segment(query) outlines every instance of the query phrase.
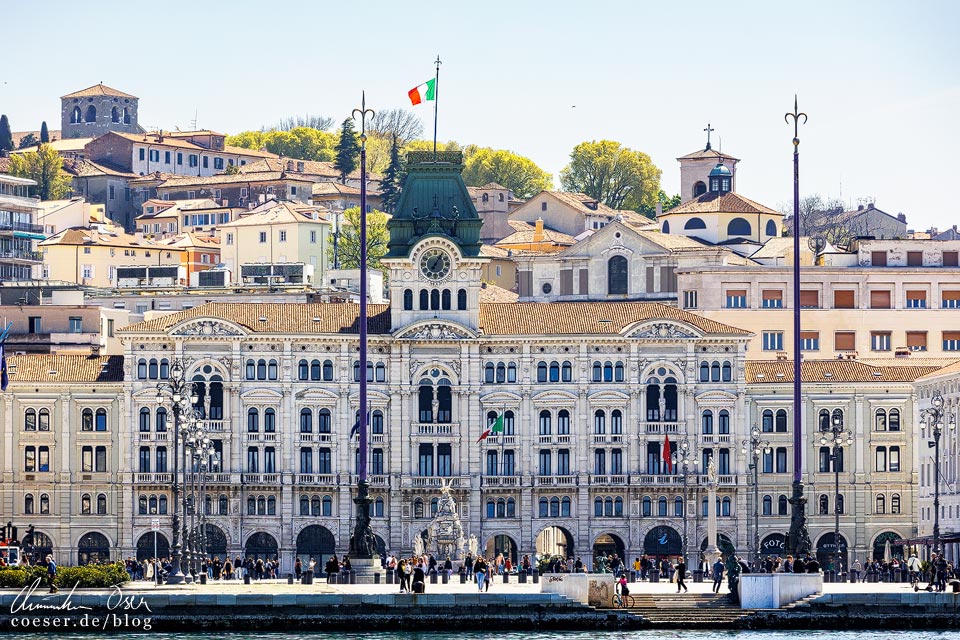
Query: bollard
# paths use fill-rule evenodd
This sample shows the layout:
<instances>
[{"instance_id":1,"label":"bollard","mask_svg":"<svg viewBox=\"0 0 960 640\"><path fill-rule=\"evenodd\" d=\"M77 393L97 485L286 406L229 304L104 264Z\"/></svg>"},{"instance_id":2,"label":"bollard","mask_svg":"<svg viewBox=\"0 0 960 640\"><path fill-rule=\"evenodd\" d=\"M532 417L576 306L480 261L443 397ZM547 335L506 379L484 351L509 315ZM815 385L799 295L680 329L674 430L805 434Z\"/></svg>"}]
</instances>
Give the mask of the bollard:
<instances>
[{"instance_id":1,"label":"bollard","mask_svg":"<svg viewBox=\"0 0 960 640\"><path fill-rule=\"evenodd\" d=\"M460 580L460 584L465 584L466 582L466 573L461 573L459 574Z\"/></svg>"},{"instance_id":2,"label":"bollard","mask_svg":"<svg viewBox=\"0 0 960 640\"><path fill-rule=\"evenodd\" d=\"M348 584L356 584L356 572L352 570L349 573L348 580Z\"/></svg>"},{"instance_id":3,"label":"bollard","mask_svg":"<svg viewBox=\"0 0 960 640\"><path fill-rule=\"evenodd\" d=\"M518 574L518 580L519 584L526 584L527 580L527 575L526 571L521 570Z\"/></svg>"},{"instance_id":4,"label":"bollard","mask_svg":"<svg viewBox=\"0 0 960 640\"><path fill-rule=\"evenodd\" d=\"M292 573L288 573L287 576L287 584L291 584L290 585L294 584L294 576Z\"/></svg>"},{"instance_id":5,"label":"bollard","mask_svg":"<svg viewBox=\"0 0 960 640\"><path fill-rule=\"evenodd\" d=\"M395 570L391 568L388 568L386 574L386 584L395 584L394 580L395 578Z\"/></svg>"},{"instance_id":6,"label":"bollard","mask_svg":"<svg viewBox=\"0 0 960 640\"><path fill-rule=\"evenodd\" d=\"M638 572L635 570L630 570L629 575L629 582L634 583L638 581Z\"/></svg>"},{"instance_id":7,"label":"bollard","mask_svg":"<svg viewBox=\"0 0 960 640\"><path fill-rule=\"evenodd\" d=\"M652 568L649 572L649 583L659 583L659 579L660 575L658 570Z\"/></svg>"},{"instance_id":8,"label":"bollard","mask_svg":"<svg viewBox=\"0 0 960 640\"><path fill-rule=\"evenodd\" d=\"M314 571L308 570L302 573L302 584L309 585L313 584L314 576Z\"/></svg>"},{"instance_id":9,"label":"bollard","mask_svg":"<svg viewBox=\"0 0 960 640\"><path fill-rule=\"evenodd\" d=\"M206 585L208 576L204 571L200 575L200 584L202 585Z\"/></svg>"},{"instance_id":10,"label":"bollard","mask_svg":"<svg viewBox=\"0 0 960 640\"><path fill-rule=\"evenodd\" d=\"M374 584L380 584L380 573L375 573L374 576Z\"/></svg>"},{"instance_id":11,"label":"bollard","mask_svg":"<svg viewBox=\"0 0 960 640\"><path fill-rule=\"evenodd\" d=\"M533 580L533 584L539 584L539 576L540 578L539 571L535 568L532 572Z\"/></svg>"},{"instance_id":12,"label":"bollard","mask_svg":"<svg viewBox=\"0 0 960 640\"><path fill-rule=\"evenodd\" d=\"M950 583L952 590L953 593L960 593L960 581L956 580L954 580Z\"/></svg>"},{"instance_id":13,"label":"bollard","mask_svg":"<svg viewBox=\"0 0 960 640\"><path fill-rule=\"evenodd\" d=\"M693 573L693 582L696 583L702 583L703 581L703 571L701 570L695 570Z\"/></svg>"},{"instance_id":14,"label":"bollard","mask_svg":"<svg viewBox=\"0 0 960 640\"><path fill-rule=\"evenodd\" d=\"M435 573L431 573L430 576L430 584L437 584L437 574Z\"/></svg>"},{"instance_id":15,"label":"bollard","mask_svg":"<svg viewBox=\"0 0 960 640\"><path fill-rule=\"evenodd\" d=\"M441 574L442 576L442 584L448 584L449 582L449 574L446 570Z\"/></svg>"},{"instance_id":16,"label":"bollard","mask_svg":"<svg viewBox=\"0 0 960 640\"><path fill-rule=\"evenodd\" d=\"M251 579L249 575L244 575L243 581L245 585L247 585L251 584Z\"/></svg>"},{"instance_id":17,"label":"bollard","mask_svg":"<svg viewBox=\"0 0 960 640\"><path fill-rule=\"evenodd\" d=\"M504 584L508 584L509 582L509 574L508 572L504 572L503 575L503 582Z\"/></svg>"}]
</instances>

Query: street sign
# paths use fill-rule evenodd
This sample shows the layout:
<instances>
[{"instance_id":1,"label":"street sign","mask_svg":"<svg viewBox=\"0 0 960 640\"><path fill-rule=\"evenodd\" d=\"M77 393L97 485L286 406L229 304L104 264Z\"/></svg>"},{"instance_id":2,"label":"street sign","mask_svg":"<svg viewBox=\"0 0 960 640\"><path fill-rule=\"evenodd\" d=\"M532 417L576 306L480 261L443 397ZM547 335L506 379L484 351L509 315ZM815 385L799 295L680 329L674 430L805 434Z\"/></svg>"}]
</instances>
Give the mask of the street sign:
<instances>
[{"instance_id":1,"label":"street sign","mask_svg":"<svg viewBox=\"0 0 960 640\"><path fill-rule=\"evenodd\" d=\"M158 519L152 519L151 522L152 530L156 532L160 530L160 520Z\"/></svg>"}]
</instances>

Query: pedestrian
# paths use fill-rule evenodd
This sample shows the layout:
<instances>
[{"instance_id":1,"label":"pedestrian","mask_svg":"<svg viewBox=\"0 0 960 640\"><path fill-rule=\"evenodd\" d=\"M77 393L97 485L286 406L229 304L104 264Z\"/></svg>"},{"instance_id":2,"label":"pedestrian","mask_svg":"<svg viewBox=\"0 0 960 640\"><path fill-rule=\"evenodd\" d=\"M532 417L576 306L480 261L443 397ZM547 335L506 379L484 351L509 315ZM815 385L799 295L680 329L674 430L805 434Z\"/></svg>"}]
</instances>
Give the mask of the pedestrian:
<instances>
[{"instance_id":1,"label":"pedestrian","mask_svg":"<svg viewBox=\"0 0 960 640\"><path fill-rule=\"evenodd\" d=\"M720 556L718 556L712 567L713 585L713 592L718 593L723 580L724 570L724 565Z\"/></svg>"},{"instance_id":2,"label":"pedestrian","mask_svg":"<svg viewBox=\"0 0 960 640\"><path fill-rule=\"evenodd\" d=\"M677 593L679 593L682 586L684 593L688 593L688 589L684 582L686 575L686 565L685 558L679 556L676 566Z\"/></svg>"},{"instance_id":3,"label":"pedestrian","mask_svg":"<svg viewBox=\"0 0 960 640\"><path fill-rule=\"evenodd\" d=\"M478 592L482 592L484 587L484 583L486 579L487 569L487 565L483 556L478 554L473 567L473 571L478 587Z\"/></svg>"},{"instance_id":4,"label":"pedestrian","mask_svg":"<svg viewBox=\"0 0 960 640\"><path fill-rule=\"evenodd\" d=\"M421 594L425 593L426 578L425 565L422 561L418 561L413 570L412 577L412 593Z\"/></svg>"},{"instance_id":5,"label":"pedestrian","mask_svg":"<svg viewBox=\"0 0 960 640\"><path fill-rule=\"evenodd\" d=\"M233 577L233 565L230 560L228 555L222 567L222 574L225 581L231 580Z\"/></svg>"},{"instance_id":6,"label":"pedestrian","mask_svg":"<svg viewBox=\"0 0 960 640\"><path fill-rule=\"evenodd\" d=\"M296 580L301 580L302 574L302 560L298 557L295 562L294 567L294 572Z\"/></svg>"},{"instance_id":7,"label":"pedestrian","mask_svg":"<svg viewBox=\"0 0 960 640\"><path fill-rule=\"evenodd\" d=\"M49 593L57 593L59 590L55 583L56 583L57 571L57 566L52 553L46 556L48 585L49 587Z\"/></svg>"},{"instance_id":8,"label":"pedestrian","mask_svg":"<svg viewBox=\"0 0 960 640\"><path fill-rule=\"evenodd\" d=\"M936 571L936 591L940 592L944 592L948 566L944 554L940 553L934 560L933 565Z\"/></svg>"}]
</instances>

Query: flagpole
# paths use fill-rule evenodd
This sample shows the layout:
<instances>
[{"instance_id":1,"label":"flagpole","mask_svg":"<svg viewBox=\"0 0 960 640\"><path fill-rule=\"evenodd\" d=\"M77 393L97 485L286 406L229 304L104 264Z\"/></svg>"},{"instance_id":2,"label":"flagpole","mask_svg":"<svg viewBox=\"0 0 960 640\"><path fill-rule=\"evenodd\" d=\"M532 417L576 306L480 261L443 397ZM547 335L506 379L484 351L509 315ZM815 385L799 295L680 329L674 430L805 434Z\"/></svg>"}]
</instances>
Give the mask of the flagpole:
<instances>
[{"instance_id":1,"label":"flagpole","mask_svg":"<svg viewBox=\"0 0 960 640\"><path fill-rule=\"evenodd\" d=\"M442 63L438 54L435 64L436 68L434 90L434 129L433 144L434 162L436 162L437 148L437 114L438 96L439 74L439 68Z\"/></svg>"}]
</instances>

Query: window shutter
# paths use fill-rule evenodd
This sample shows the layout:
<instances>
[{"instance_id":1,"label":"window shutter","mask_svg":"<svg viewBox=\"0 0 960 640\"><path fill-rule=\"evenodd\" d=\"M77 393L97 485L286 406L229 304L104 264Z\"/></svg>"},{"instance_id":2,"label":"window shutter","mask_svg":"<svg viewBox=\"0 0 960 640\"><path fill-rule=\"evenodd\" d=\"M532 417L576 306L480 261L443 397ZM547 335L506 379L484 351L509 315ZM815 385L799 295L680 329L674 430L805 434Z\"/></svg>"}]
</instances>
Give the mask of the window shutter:
<instances>
[{"instance_id":1,"label":"window shutter","mask_svg":"<svg viewBox=\"0 0 960 640\"><path fill-rule=\"evenodd\" d=\"M955 341L960 340L960 331L943 331L943 341Z\"/></svg>"},{"instance_id":2,"label":"window shutter","mask_svg":"<svg viewBox=\"0 0 960 640\"><path fill-rule=\"evenodd\" d=\"M882 291L870 291L871 308L878 309L887 309L891 308L890 303L891 296L890 295L890 291L886 290Z\"/></svg>"},{"instance_id":3,"label":"window shutter","mask_svg":"<svg viewBox=\"0 0 960 640\"><path fill-rule=\"evenodd\" d=\"M960 252L954 251L943 251L943 266L948 267L954 267L958 266L958 258L960 258Z\"/></svg>"},{"instance_id":4,"label":"window shutter","mask_svg":"<svg viewBox=\"0 0 960 640\"><path fill-rule=\"evenodd\" d=\"M801 340L814 340L818 339L819 335L819 331L801 331L800 338L801 336Z\"/></svg>"},{"instance_id":5,"label":"window shutter","mask_svg":"<svg viewBox=\"0 0 960 640\"><path fill-rule=\"evenodd\" d=\"M907 251L907 266L923 266L923 253L919 251Z\"/></svg>"},{"instance_id":6,"label":"window shutter","mask_svg":"<svg viewBox=\"0 0 960 640\"><path fill-rule=\"evenodd\" d=\"M913 349L915 348L920 349L925 349L927 345L927 332L915 331L917 332L910 331L906 332L907 347Z\"/></svg>"},{"instance_id":7,"label":"window shutter","mask_svg":"<svg viewBox=\"0 0 960 640\"><path fill-rule=\"evenodd\" d=\"M839 351L850 351L855 350L856 335L855 332L839 331L835 333L835 349Z\"/></svg>"},{"instance_id":8,"label":"window shutter","mask_svg":"<svg viewBox=\"0 0 960 640\"><path fill-rule=\"evenodd\" d=\"M819 292L816 290L801 290L800 295L800 304L801 308L819 308Z\"/></svg>"},{"instance_id":9,"label":"window shutter","mask_svg":"<svg viewBox=\"0 0 960 640\"><path fill-rule=\"evenodd\" d=\"M909 300L926 300L926 292L921 290L913 291L906 291L906 298L909 302Z\"/></svg>"},{"instance_id":10,"label":"window shutter","mask_svg":"<svg viewBox=\"0 0 960 640\"><path fill-rule=\"evenodd\" d=\"M942 291L942 300L947 301L960 300L960 291Z\"/></svg>"},{"instance_id":11,"label":"window shutter","mask_svg":"<svg viewBox=\"0 0 960 640\"><path fill-rule=\"evenodd\" d=\"M579 269L579 295L585 295L589 293L589 269Z\"/></svg>"},{"instance_id":12,"label":"window shutter","mask_svg":"<svg viewBox=\"0 0 960 640\"><path fill-rule=\"evenodd\" d=\"M779 301L783 301L783 294L782 290L762 290L762 301L772 301L774 300Z\"/></svg>"},{"instance_id":13,"label":"window shutter","mask_svg":"<svg viewBox=\"0 0 960 640\"><path fill-rule=\"evenodd\" d=\"M887 266L887 251L875 251L871 253L871 260L872 266Z\"/></svg>"},{"instance_id":14,"label":"window shutter","mask_svg":"<svg viewBox=\"0 0 960 640\"><path fill-rule=\"evenodd\" d=\"M573 273L572 269L560 270L560 295L571 295L573 292Z\"/></svg>"},{"instance_id":15,"label":"window shutter","mask_svg":"<svg viewBox=\"0 0 960 640\"><path fill-rule=\"evenodd\" d=\"M855 292L852 290L834 290L834 308L850 309L855 308Z\"/></svg>"}]
</instances>

